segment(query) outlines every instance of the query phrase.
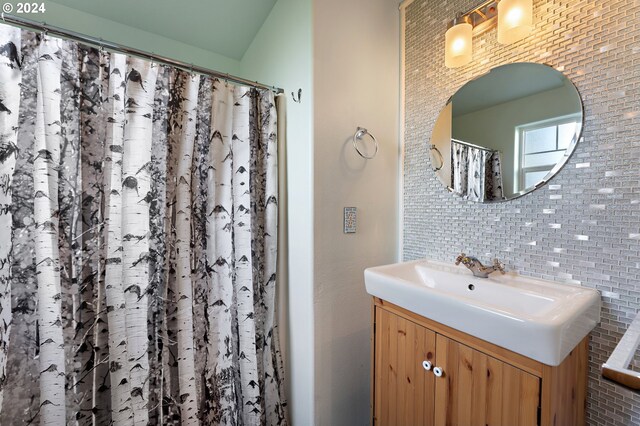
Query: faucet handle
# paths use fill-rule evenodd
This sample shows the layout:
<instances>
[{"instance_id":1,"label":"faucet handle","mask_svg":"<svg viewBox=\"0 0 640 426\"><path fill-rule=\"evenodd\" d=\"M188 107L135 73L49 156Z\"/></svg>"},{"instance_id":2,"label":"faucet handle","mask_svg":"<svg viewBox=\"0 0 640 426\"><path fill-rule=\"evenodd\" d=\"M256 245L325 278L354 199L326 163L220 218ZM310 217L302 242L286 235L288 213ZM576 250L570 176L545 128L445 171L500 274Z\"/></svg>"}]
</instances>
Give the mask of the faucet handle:
<instances>
[{"instance_id":1,"label":"faucet handle","mask_svg":"<svg viewBox=\"0 0 640 426\"><path fill-rule=\"evenodd\" d=\"M501 274L505 274L505 267L503 263L501 262L496 258L494 258L493 261L493 265L495 270L500 271Z\"/></svg>"},{"instance_id":2,"label":"faucet handle","mask_svg":"<svg viewBox=\"0 0 640 426\"><path fill-rule=\"evenodd\" d=\"M466 256L466 254L464 253L459 253L461 254L457 256L455 263L455 265L459 265Z\"/></svg>"}]
</instances>

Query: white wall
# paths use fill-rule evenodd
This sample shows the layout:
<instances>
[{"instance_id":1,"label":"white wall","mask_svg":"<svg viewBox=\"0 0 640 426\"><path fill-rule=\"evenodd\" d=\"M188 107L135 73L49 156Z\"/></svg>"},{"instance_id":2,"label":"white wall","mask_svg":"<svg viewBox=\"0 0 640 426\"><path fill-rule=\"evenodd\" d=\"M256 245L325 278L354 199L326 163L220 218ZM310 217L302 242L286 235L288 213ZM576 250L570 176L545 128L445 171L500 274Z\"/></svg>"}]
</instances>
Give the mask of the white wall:
<instances>
[{"instance_id":1,"label":"white wall","mask_svg":"<svg viewBox=\"0 0 640 426\"><path fill-rule=\"evenodd\" d=\"M284 302L286 322L280 326L286 369L286 389L292 424L297 425L311 425L313 421L313 266L312 262L313 238L313 218L312 199L313 195L312 130L312 89L311 0L279 0L239 64L241 76L275 85L284 88L286 92L288 205L289 286L278 290L287 292L278 299ZM292 102L290 93L302 87L302 103Z\"/></svg>"},{"instance_id":2,"label":"white wall","mask_svg":"<svg viewBox=\"0 0 640 426\"><path fill-rule=\"evenodd\" d=\"M395 262L397 250L398 173L399 19L398 2L389 0L321 0L313 3L314 112L314 236L315 398L315 425L369 425L371 300L364 287L363 271L366 267ZM351 138L358 126L365 127L376 136L381 148L375 159L366 161L357 155L351 144ZM345 235L342 231L343 210L346 205L358 207L358 233Z\"/></svg>"},{"instance_id":3,"label":"white wall","mask_svg":"<svg viewBox=\"0 0 640 426\"><path fill-rule=\"evenodd\" d=\"M284 88L287 94L289 207L289 232L288 343L286 348L290 406L293 425L367 425L370 420L370 298L364 289L363 270L367 267L396 261L397 252L399 47L398 8L396 0L359 0L346 3L336 0L314 1L312 19L311 0L279 0L241 62L240 73L243 77L272 83ZM351 137L358 126L367 127L379 140L380 150L375 159L366 161L357 156L351 145ZM342 234L342 209L345 205L358 207L358 233L349 235ZM301 103L292 102L290 92L303 89Z\"/></svg>"}]
</instances>

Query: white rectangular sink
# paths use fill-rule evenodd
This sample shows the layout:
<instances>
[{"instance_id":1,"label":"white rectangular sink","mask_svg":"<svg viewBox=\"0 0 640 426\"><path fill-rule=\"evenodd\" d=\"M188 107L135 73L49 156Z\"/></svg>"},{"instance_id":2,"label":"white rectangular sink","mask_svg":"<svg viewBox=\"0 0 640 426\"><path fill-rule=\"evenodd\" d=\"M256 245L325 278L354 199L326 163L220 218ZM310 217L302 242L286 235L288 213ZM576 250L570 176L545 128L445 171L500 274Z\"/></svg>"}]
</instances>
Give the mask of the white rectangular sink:
<instances>
[{"instance_id":1,"label":"white rectangular sink","mask_svg":"<svg viewBox=\"0 0 640 426\"><path fill-rule=\"evenodd\" d=\"M596 326L600 319L600 296L597 290L525 277L512 273L502 275L495 273L488 278L476 278L463 266L457 266L426 260L420 260L369 268L365 270L365 285L368 293L435 321L551 366L558 366L574 347Z\"/></svg>"}]
</instances>

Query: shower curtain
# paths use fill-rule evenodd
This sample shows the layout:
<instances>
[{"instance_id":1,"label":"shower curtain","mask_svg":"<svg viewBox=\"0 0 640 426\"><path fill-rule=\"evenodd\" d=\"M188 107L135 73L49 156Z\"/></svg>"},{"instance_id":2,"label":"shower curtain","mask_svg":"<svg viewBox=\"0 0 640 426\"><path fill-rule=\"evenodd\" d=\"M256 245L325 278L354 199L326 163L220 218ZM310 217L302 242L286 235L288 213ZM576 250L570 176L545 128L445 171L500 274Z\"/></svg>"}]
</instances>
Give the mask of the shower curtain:
<instances>
[{"instance_id":1,"label":"shower curtain","mask_svg":"<svg viewBox=\"0 0 640 426\"><path fill-rule=\"evenodd\" d=\"M0 424L88 425L223 424L235 425L286 424L283 378L275 316L277 213L277 117L273 92L235 85L142 60L0 24Z\"/></svg>"},{"instance_id":2,"label":"shower curtain","mask_svg":"<svg viewBox=\"0 0 640 426\"><path fill-rule=\"evenodd\" d=\"M500 200L504 199L500 156L500 152L480 149L451 140L452 173L451 179L453 192L469 200L482 202Z\"/></svg>"}]
</instances>

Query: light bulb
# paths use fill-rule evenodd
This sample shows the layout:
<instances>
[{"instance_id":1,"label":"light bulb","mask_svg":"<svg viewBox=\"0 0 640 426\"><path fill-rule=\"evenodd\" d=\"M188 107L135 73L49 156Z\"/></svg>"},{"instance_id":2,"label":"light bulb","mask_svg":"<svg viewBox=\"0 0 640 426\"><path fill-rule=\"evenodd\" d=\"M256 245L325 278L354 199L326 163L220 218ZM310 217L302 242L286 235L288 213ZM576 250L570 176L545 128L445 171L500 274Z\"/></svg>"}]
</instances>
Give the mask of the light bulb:
<instances>
[{"instance_id":1,"label":"light bulb","mask_svg":"<svg viewBox=\"0 0 640 426\"><path fill-rule=\"evenodd\" d=\"M521 21L523 16L523 12L521 8L519 7L515 7L510 10L507 13L505 20L507 22L511 25L516 26Z\"/></svg>"},{"instance_id":2,"label":"light bulb","mask_svg":"<svg viewBox=\"0 0 640 426\"><path fill-rule=\"evenodd\" d=\"M465 46L465 40L461 37L457 37L453 42L451 46L453 54L458 54L462 52Z\"/></svg>"}]
</instances>

